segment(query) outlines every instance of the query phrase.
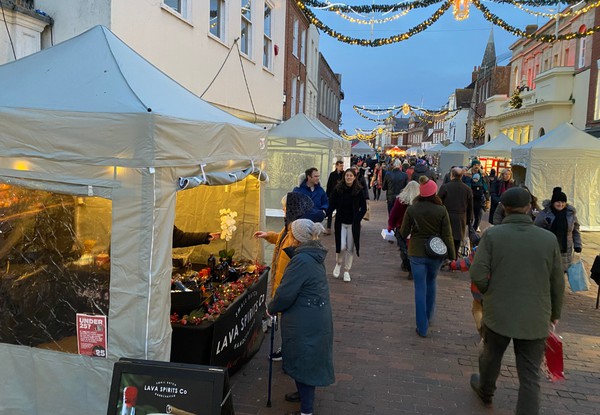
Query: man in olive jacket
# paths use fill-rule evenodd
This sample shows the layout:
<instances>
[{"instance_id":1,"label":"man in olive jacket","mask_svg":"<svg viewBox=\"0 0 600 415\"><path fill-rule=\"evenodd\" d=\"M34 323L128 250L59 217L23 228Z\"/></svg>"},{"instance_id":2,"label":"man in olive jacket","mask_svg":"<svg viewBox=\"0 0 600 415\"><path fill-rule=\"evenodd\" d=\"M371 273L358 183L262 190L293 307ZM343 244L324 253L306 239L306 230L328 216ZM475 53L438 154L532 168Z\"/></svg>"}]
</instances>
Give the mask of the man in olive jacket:
<instances>
[{"instance_id":1,"label":"man in olive jacket","mask_svg":"<svg viewBox=\"0 0 600 415\"><path fill-rule=\"evenodd\" d=\"M501 225L488 229L483 235L470 270L471 279L483 295L483 326L484 348L479 358L479 374L471 375L471 386L486 406L491 404L504 353L511 339L513 340L518 376L520 380L516 415L535 415L539 413L540 397L539 372L551 323L556 325L560 317L565 287L560 251L555 235L535 226L527 213L530 207L531 196L524 188L511 188L503 193L501 200L507 214Z\"/></svg>"}]
</instances>

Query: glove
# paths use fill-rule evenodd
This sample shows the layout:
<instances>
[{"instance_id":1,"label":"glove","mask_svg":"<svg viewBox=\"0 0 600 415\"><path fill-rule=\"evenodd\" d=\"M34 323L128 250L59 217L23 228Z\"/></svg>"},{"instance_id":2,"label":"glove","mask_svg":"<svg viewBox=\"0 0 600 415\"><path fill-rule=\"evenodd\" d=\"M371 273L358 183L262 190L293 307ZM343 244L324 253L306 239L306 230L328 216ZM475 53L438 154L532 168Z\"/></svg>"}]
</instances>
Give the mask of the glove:
<instances>
[{"instance_id":1,"label":"glove","mask_svg":"<svg viewBox=\"0 0 600 415\"><path fill-rule=\"evenodd\" d=\"M575 253L580 253L582 252L582 248L580 247L575 247L574 249Z\"/></svg>"}]
</instances>

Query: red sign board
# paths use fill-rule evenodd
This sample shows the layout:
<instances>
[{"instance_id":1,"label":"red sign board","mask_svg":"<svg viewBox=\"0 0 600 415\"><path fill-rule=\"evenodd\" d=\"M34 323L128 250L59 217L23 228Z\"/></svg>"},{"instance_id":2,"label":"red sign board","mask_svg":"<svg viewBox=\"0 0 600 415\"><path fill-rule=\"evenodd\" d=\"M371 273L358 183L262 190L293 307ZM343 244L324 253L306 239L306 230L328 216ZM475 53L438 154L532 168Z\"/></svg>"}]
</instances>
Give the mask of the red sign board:
<instances>
[{"instance_id":1,"label":"red sign board","mask_svg":"<svg viewBox=\"0 0 600 415\"><path fill-rule=\"evenodd\" d=\"M92 315L77 313L76 315L77 333L78 353L84 355L96 357L107 357L106 344L107 335L106 316L102 315Z\"/></svg>"}]
</instances>

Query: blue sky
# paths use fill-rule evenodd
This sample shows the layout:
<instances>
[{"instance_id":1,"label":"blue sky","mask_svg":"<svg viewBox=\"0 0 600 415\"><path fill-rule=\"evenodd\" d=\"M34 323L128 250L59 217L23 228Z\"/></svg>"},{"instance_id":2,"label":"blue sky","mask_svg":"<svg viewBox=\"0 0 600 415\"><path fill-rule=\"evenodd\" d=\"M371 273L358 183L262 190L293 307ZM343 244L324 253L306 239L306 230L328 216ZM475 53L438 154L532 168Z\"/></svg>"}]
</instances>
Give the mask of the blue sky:
<instances>
[{"instance_id":1,"label":"blue sky","mask_svg":"<svg viewBox=\"0 0 600 415\"><path fill-rule=\"evenodd\" d=\"M481 12L471 4L469 19L462 21L455 21L451 8L435 23L426 30L403 42L375 48L350 45L338 41L321 32L320 48L333 70L342 74L342 88L346 96L342 103L342 127L351 135L356 127L369 130L375 127L376 123L363 119L353 110L352 105L382 107L406 103L434 110L446 103L449 95L457 88L465 87L470 83L473 67L480 65L492 26L494 35L497 56L507 55L509 46L518 39L498 26L494 26L484 18ZM431 16L441 3L423 9L413 10L393 22L374 26L373 38L385 37L404 32ZM524 30L527 24L544 25L547 19L526 13L511 5L501 5L484 0L483 4L493 13L513 26ZM315 10L315 14L331 28L351 37L371 38L371 26L348 22L333 13ZM343 5L369 5L374 0L342 0ZM395 4L393 0L375 0L375 4ZM508 65L509 57L497 64Z\"/></svg>"}]
</instances>

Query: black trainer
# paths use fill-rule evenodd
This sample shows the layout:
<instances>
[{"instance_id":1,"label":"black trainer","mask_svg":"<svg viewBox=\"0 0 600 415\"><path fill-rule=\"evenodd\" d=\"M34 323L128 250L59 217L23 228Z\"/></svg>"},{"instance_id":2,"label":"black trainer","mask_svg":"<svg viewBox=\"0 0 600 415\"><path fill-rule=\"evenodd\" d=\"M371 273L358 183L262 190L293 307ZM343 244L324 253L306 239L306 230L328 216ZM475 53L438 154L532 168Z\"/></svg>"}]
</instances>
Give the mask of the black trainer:
<instances>
[{"instance_id":1,"label":"black trainer","mask_svg":"<svg viewBox=\"0 0 600 415\"><path fill-rule=\"evenodd\" d=\"M285 400L289 402L299 402L301 401L299 393L296 391L294 392L285 394Z\"/></svg>"},{"instance_id":2,"label":"black trainer","mask_svg":"<svg viewBox=\"0 0 600 415\"><path fill-rule=\"evenodd\" d=\"M470 380L470 385L479 398L486 407L491 407L492 405L492 396L483 394L483 393L480 388L480 379L479 374L472 374Z\"/></svg>"},{"instance_id":3,"label":"black trainer","mask_svg":"<svg viewBox=\"0 0 600 415\"><path fill-rule=\"evenodd\" d=\"M281 349L278 349L278 350L269 356L272 361L282 361L282 354Z\"/></svg>"}]
</instances>

